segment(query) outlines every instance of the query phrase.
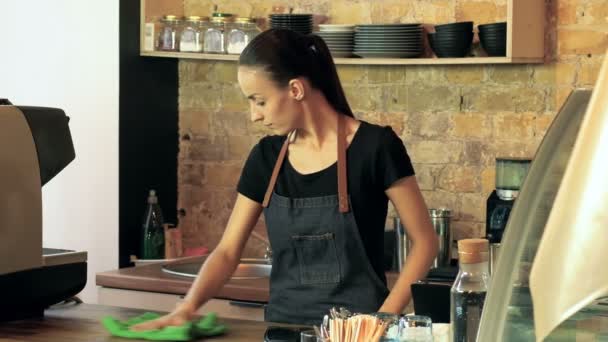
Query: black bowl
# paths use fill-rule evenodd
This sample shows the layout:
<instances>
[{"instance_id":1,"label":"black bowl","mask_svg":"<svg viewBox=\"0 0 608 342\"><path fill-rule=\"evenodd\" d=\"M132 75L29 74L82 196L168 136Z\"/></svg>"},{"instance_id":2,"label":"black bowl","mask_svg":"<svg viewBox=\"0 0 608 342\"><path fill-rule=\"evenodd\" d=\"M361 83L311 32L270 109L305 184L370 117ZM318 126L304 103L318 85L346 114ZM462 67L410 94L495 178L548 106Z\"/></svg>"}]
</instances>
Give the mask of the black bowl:
<instances>
[{"instance_id":1,"label":"black bowl","mask_svg":"<svg viewBox=\"0 0 608 342\"><path fill-rule=\"evenodd\" d=\"M285 24L302 25L313 25L313 22L304 22L286 21L272 21L269 23L276 24Z\"/></svg>"},{"instance_id":2,"label":"black bowl","mask_svg":"<svg viewBox=\"0 0 608 342\"><path fill-rule=\"evenodd\" d=\"M472 41L474 36L472 34L470 35L466 35L446 36L437 36L439 35L434 36L434 40L436 41L447 42L470 42Z\"/></svg>"},{"instance_id":3,"label":"black bowl","mask_svg":"<svg viewBox=\"0 0 608 342\"><path fill-rule=\"evenodd\" d=\"M281 25L292 25L307 26L311 26L314 24L311 22L286 22L274 21L269 22L272 24Z\"/></svg>"},{"instance_id":4,"label":"black bowl","mask_svg":"<svg viewBox=\"0 0 608 342\"><path fill-rule=\"evenodd\" d=\"M431 40L436 46L441 47L453 47L470 48L473 38L473 34L464 34L453 36L443 36L436 33L434 35L429 33L428 37L430 42Z\"/></svg>"},{"instance_id":5,"label":"black bowl","mask_svg":"<svg viewBox=\"0 0 608 342\"><path fill-rule=\"evenodd\" d=\"M469 50L448 50L434 49L435 55L440 58L459 58L466 57L468 54Z\"/></svg>"},{"instance_id":6,"label":"black bowl","mask_svg":"<svg viewBox=\"0 0 608 342\"><path fill-rule=\"evenodd\" d=\"M448 43L436 40L433 35L429 34L429 42L432 49L438 57L444 58L455 57L466 57L471 47L471 41L462 41L459 43Z\"/></svg>"},{"instance_id":7,"label":"black bowl","mask_svg":"<svg viewBox=\"0 0 608 342\"><path fill-rule=\"evenodd\" d=\"M292 26L313 26L313 23L303 23L283 22L272 22L269 24L274 25L280 25L287 26L285 25Z\"/></svg>"},{"instance_id":8,"label":"black bowl","mask_svg":"<svg viewBox=\"0 0 608 342\"><path fill-rule=\"evenodd\" d=\"M480 44L481 42L482 46L495 47L501 47L506 46L506 41L496 40L480 40Z\"/></svg>"},{"instance_id":9,"label":"black bowl","mask_svg":"<svg viewBox=\"0 0 608 342\"><path fill-rule=\"evenodd\" d=\"M506 40L502 39L481 38L480 38L480 41L482 45L487 46L506 46Z\"/></svg>"},{"instance_id":10,"label":"black bowl","mask_svg":"<svg viewBox=\"0 0 608 342\"><path fill-rule=\"evenodd\" d=\"M433 51L437 53L450 54L466 54L469 50L470 52L470 48L460 47L456 47L452 48L446 47L433 46Z\"/></svg>"},{"instance_id":11,"label":"black bowl","mask_svg":"<svg viewBox=\"0 0 608 342\"><path fill-rule=\"evenodd\" d=\"M485 50L488 56L493 57L505 57L506 55L506 50Z\"/></svg>"},{"instance_id":12,"label":"black bowl","mask_svg":"<svg viewBox=\"0 0 608 342\"><path fill-rule=\"evenodd\" d=\"M270 14L269 17L274 18L313 18L313 15L311 14Z\"/></svg>"},{"instance_id":13,"label":"black bowl","mask_svg":"<svg viewBox=\"0 0 608 342\"><path fill-rule=\"evenodd\" d=\"M440 31L435 33L435 35L439 37L454 37L469 36L473 36L475 32L471 31Z\"/></svg>"},{"instance_id":14,"label":"black bowl","mask_svg":"<svg viewBox=\"0 0 608 342\"><path fill-rule=\"evenodd\" d=\"M481 31L478 33L480 37L482 35L490 37L505 37L507 36L507 32L505 31L488 31L490 32L485 31Z\"/></svg>"},{"instance_id":15,"label":"black bowl","mask_svg":"<svg viewBox=\"0 0 608 342\"><path fill-rule=\"evenodd\" d=\"M308 22L312 22L313 20L313 18L277 18L271 17L270 20L273 21L293 21Z\"/></svg>"},{"instance_id":16,"label":"black bowl","mask_svg":"<svg viewBox=\"0 0 608 342\"><path fill-rule=\"evenodd\" d=\"M484 30L488 29L492 30L499 29L506 29L507 25L507 23L505 22L497 22L499 23L482 24L477 26L479 30Z\"/></svg>"},{"instance_id":17,"label":"black bowl","mask_svg":"<svg viewBox=\"0 0 608 342\"><path fill-rule=\"evenodd\" d=\"M432 40L434 40L435 44L442 45L460 45L464 46L465 45L470 45L472 42L472 38L467 38L447 39L441 39L436 37Z\"/></svg>"},{"instance_id":18,"label":"black bowl","mask_svg":"<svg viewBox=\"0 0 608 342\"><path fill-rule=\"evenodd\" d=\"M506 42L499 42L487 41L481 40L481 46L486 52L489 56L505 56L506 54Z\"/></svg>"},{"instance_id":19,"label":"black bowl","mask_svg":"<svg viewBox=\"0 0 608 342\"><path fill-rule=\"evenodd\" d=\"M479 36L480 40L484 40L491 41L489 40L498 41L506 41L506 35L488 35L480 34Z\"/></svg>"},{"instance_id":20,"label":"black bowl","mask_svg":"<svg viewBox=\"0 0 608 342\"><path fill-rule=\"evenodd\" d=\"M315 21L312 19L301 19L291 18L285 19L271 18L270 21L273 22L294 22L307 23Z\"/></svg>"},{"instance_id":21,"label":"black bowl","mask_svg":"<svg viewBox=\"0 0 608 342\"><path fill-rule=\"evenodd\" d=\"M480 38L479 36L481 42L487 42L500 43L502 44L506 43L506 37L491 37L481 35Z\"/></svg>"},{"instance_id":22,"label":"black bowl","mask_svg":"<svg viewBox=\"0 0 608 342\"><path fill-rule=\"evenodd\" d=\"M479 36L480 40L491 41L505 41L506 43L506 36L499 36L485 35L481 35Z\"/></svg>"},{"instance_id":23,"label":"black bowl","mask_svg":"<svg viewBox=\"0 0 608 342\"><path fill-rule=\"evenodd\" d=\"M453 45L445 44L440 44L436 42L435 41L432 45L433 49L448 50L470 50L471 46L470 44L451 44Z\"/></svg>"},{"instance_id":24,"label":"black bowl","mask_svg":"<svg viewBox=\"0 0 608 342\"><path fill-rule=\"evenodd\" d=\"M447 24L437 25L435 25L435 31L437 32L452 31L472 31L473 29L473 23L472 21L469 21L465 22L459 22Z\"/></svg>"},{"instance_id":25,"label":"black bowl","mask_svg":"<svg viewBox=\"0 0 608 342\"><path fill-rule=\"evenodd\" d=\"M308 35L312 33L312 29L308 30L294 29L287 27L273 27L271 28L279 29L283 29L290 30L296 32L297 32L304 35Z\"/></svg>"},{"instance_id":26,"label":"black bowl","mask_svg":"<svg viewBox=\"0 0 608 342\"><path fill-rule=\"evenodd\" d=\"M281 28L300 29L304 29L306 30L314 28L311 26L305 26L289 25L271 24L271 27L276 28Z\"/></svg>"},{"instance_id":27,"label":"black bowl","mask_svg":"<svg viewBox=\"0 0 608 342\"><path fill-rule=\"evenodd\" d=\"M279 23L296 24L313 24L313 21L306 21L288 20L272 20L269 22L274 23Z\"/></svg>"},{"instance_id":28,"label":"black bowl","mask_svg":"<svg viewBox=\"0 0 608 342\"><path fill-rule=\"evenodd\" d=\"M504 28L498 27L494 27L486 28L478 27L478 31L481 32L506 32L506 27Z\"/></svg>"},{"instance_id":29,"label":"black bowl","mask_svg":"<svg viewBox=\"0 0 608 342\"><path fill-rule=\"evenodd\" d=\"M471 46L472 45L467 45L463 44L459 45L450 45L442 44L435 42L434 42L430 44L433 49L433 50L450 51L466 51L470 50Z\"/></svg>"}]
</instances>

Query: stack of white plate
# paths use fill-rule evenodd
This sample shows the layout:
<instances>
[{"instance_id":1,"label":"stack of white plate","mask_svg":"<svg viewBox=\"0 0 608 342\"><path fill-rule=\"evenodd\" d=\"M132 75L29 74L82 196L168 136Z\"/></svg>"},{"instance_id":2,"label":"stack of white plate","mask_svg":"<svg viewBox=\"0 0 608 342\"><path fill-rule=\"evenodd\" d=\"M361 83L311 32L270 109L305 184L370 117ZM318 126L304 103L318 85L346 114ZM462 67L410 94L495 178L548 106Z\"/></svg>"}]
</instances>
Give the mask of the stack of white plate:
<instances>
[{"instance_id":1,"label":"stack of white plate","mask_svg":"<svg viewBox=\"0 0 608 342\"><path fill-rule=\"evenodd\" d=\"M355 25L320 24L319 27L319 31L315 33L324 39L333 57L339 58L340 57L350 57L353 55L354 43L354 35Z\"/></svg>"},{"instance_id":2,"label":"stack of white plate","mask_svg":"<svg viewBox=\"0 0 608 342\"><path fill-rule=\"evenodd\" d=\"M420 24L372 24L370 25L357 25L355 31L355 41L354 54L366 58L399 58L416 57L420 56L423 50L422 35L422 28Z\"/></svg>"}]
</instances>

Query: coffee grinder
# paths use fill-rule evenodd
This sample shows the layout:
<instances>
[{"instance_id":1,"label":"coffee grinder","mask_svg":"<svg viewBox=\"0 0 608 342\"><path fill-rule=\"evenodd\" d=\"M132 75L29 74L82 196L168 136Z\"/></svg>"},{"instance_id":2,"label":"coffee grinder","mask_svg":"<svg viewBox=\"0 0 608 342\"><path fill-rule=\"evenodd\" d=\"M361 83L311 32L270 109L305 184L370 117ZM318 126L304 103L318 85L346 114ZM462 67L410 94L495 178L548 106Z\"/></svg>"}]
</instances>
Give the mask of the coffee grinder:
<instances>
[{"instance_id":1,"label":"coffee grinder","mask_svg":"<svg viewBox=\"0 0 608 342\"><path fill-rule=\"evenodd\" d=\"M490 195L487 200L486 215L486 236L490 243L490 260L490 268L493 272L493 263L497 258L497 254L508 220L511 210L520 190L531 163L531 159L517 158L496 158L496 168L495 189Z\"/></svg>"}]
</instances>

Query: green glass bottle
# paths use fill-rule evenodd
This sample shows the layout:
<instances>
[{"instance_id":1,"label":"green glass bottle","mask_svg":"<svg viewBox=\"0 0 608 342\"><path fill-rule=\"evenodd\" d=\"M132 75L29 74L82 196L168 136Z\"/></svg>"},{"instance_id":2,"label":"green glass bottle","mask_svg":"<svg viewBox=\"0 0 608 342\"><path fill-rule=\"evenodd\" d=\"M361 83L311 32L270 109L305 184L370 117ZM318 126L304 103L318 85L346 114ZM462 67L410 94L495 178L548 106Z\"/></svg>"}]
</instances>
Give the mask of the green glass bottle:
<instances>
[{"instance_id":1,"label":"green glass bottle","mask_svg":"<svg viewBox=\"0 0 608 342\"><path fill-rule=\"evenodd\" d=\"M150 190L148 200L148 204L143 221L141 247L141 259L164 259L164 246L165 242L163 224L163 217L161 209L159 205L155 190Z\"/></svg>"}]
</instances>

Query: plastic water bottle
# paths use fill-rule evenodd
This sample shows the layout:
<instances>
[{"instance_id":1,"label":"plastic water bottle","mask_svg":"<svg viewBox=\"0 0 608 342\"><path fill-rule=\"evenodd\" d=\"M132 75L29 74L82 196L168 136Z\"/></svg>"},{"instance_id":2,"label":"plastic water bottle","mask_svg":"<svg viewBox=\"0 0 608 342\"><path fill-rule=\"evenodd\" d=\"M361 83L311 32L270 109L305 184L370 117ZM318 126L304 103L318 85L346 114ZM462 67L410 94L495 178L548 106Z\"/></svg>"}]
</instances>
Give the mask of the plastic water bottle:
<instances>
[{"instance_id":1,"label":"plastic water bottle","mask_svg":"<svg viewBox=\"0 0 608 342\"><path fill-rule=\"evenodd\" d=\"M142 230L141 259L164 259L164 246L165 242L163 224L163 217L161 209L159 205L155 190L150 190L148 200L148 205L144 216Z\"/></svg>"}]
</instances>

